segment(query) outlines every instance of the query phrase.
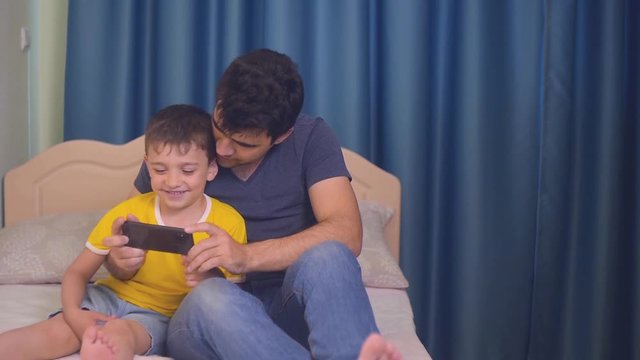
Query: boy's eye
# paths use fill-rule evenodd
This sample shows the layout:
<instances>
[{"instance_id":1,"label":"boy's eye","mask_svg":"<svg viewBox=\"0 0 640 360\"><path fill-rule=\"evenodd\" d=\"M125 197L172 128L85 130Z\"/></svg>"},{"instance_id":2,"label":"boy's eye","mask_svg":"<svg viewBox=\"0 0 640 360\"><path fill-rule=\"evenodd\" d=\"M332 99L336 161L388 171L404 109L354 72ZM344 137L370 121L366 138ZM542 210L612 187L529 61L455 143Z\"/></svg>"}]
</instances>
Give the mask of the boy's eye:
<instances>
[{"instance_id":1,"label":"boy's eye","mask_svg":"<svg viewBox=\"0 0 640 360\"><path fill-rule=\"evenodd\" d=\"M190 175L194 173L196 171L192 169L183 169L183 173Z\"/></svg>"},{"instance_id":2,"label":"boy's eye","mask_svg":"<svg viewBox=\"0 0 640 360\"><path fill-rule=\"evenodd\" d=\"M157 174L164 174L166 171L166 169L160 169L156 168L152 170Z\"/></svg>"}]
</instances>

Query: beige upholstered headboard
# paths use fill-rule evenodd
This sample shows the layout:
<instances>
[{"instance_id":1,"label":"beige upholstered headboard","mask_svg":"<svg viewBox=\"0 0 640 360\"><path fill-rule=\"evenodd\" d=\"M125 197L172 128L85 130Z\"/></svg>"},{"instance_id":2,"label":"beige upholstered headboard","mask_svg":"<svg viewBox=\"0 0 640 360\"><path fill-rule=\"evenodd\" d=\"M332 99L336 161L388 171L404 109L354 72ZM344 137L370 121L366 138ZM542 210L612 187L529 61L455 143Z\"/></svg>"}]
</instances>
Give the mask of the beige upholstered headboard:
<instances>
[{"instance_id":1,"label":"beige upholstered headboard","mask_svg":"<svg viewBox=\"0 0 640 360\"><path fill-rule=\"evenodd\" d=\"M142 136L122 145L116 145L90 140L73 140L58 144L42 152L29 161L7 172L4 179L4 204L5 226L11 225L21 221L45 215L69 212L77 212L110 208L127 197L130 191L144 154L144 138ZM400 223L400 182L396 177L371 163L363 157L347 149L343 149L345 160L353 178L352 184L358 198L377 202L394 209L395 213L386 228L386 233L392 255L399 259Z\"/></svg>"},{"instance_id":2,"label":"beige upholstered headboard","mask_svg":"<svg viewBox=\"0 0 640 360\"><path fill-rule=\"evenodd\" d=\"M107 209L127 198L144 155L144 138L140 137L120 146L91 140L73 140L58 144L44 151L25 163L7 172L4 179L4 210L6 226L25 220L45 215L72 212Z\"/></svg>"}]
</instances>

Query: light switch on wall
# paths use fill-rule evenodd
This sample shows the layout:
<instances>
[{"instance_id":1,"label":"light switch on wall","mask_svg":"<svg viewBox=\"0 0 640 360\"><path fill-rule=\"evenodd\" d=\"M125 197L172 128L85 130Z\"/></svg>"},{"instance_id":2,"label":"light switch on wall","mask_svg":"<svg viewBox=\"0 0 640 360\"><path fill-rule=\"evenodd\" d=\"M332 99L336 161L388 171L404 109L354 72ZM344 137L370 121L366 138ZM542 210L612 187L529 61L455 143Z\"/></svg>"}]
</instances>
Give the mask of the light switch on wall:
<instances>
[{"instance_id":1,"label":"light switch on wall","mask_svg":"<svg viewBox=\"0 0 640 360\"><path fill-rule=\"evenodd\" d=\"M20 33L21 37L20 41L21 51L25 52L29 47L30 45L30 34L29 29L25 27L21 27L21 31Z\"/></svg>"}]
</instances>

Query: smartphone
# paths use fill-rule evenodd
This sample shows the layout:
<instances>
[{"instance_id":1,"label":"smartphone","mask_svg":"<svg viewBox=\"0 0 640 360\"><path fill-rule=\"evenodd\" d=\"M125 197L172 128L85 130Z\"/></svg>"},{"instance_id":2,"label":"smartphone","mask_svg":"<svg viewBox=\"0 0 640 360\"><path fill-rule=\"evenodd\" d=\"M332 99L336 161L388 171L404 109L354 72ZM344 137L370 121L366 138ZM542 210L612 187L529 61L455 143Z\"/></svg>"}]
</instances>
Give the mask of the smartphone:
<instances>
[{"instance_id":1,"label":"smartphone","mask_svg":"<svg viewBox=\"0 0 640 360\"><path fill-rule=\"evenodd\" d=\"M186 255L194 243L192 234L186 233L182 228L143 223L134 221L125 221L122 227L123 234L129 238L129 242L125 245L132 247L148 250L152 250Z\"/></svg>"}]
</instances>

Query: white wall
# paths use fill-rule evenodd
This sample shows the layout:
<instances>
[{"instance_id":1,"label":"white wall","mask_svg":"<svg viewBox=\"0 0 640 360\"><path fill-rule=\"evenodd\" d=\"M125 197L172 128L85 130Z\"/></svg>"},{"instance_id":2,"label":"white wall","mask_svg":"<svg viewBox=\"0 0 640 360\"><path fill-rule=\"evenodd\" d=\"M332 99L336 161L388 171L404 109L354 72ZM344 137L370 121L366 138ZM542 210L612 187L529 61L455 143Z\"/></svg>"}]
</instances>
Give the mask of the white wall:
<instances>
[{"instance_id":1,"label":"white wall","mask_svg":"<svg viewBox=\"0 0 640 360\"><path fill-rule=\"evenodd\" d=\"M63 140L64 78L65 74L68 0L30 0L29 18L32 45L30 49L29 60L29 116L31 127L29 134L30 138L30 157Z\"/></svg>"},{"instance_id":2,"label":"white wall","mask_svg":"<svg viewBox=\"0 0 640 360\"><path fill-rule=\"evenodd\" d=\"M29 2L21 0L0 0L0 175L4 176L7 170L27 160L29 156L28 91L28 52L22 52L20 48L20 28L27 25ZM3 211L0 207L0 219L3 219ZM0 192L0 200L4 199Z\"/></svg>"},{"instance_id":3,"label":"white wall","mask_svg":"<svg viewBox=\"0 0 640 360\"><path fill-rule=\"evenodd\" d=\"M0 178L10 169L22 163L47 148L63 140L64 86L64 70L66 55L67 0L0 0ZM29 47L22 52L21 45L21 27L29 29ZM3 224L3 210L0 205L0 226ZM4 202L0 191L0 204Z\"/></svg>"}]
</instances>

